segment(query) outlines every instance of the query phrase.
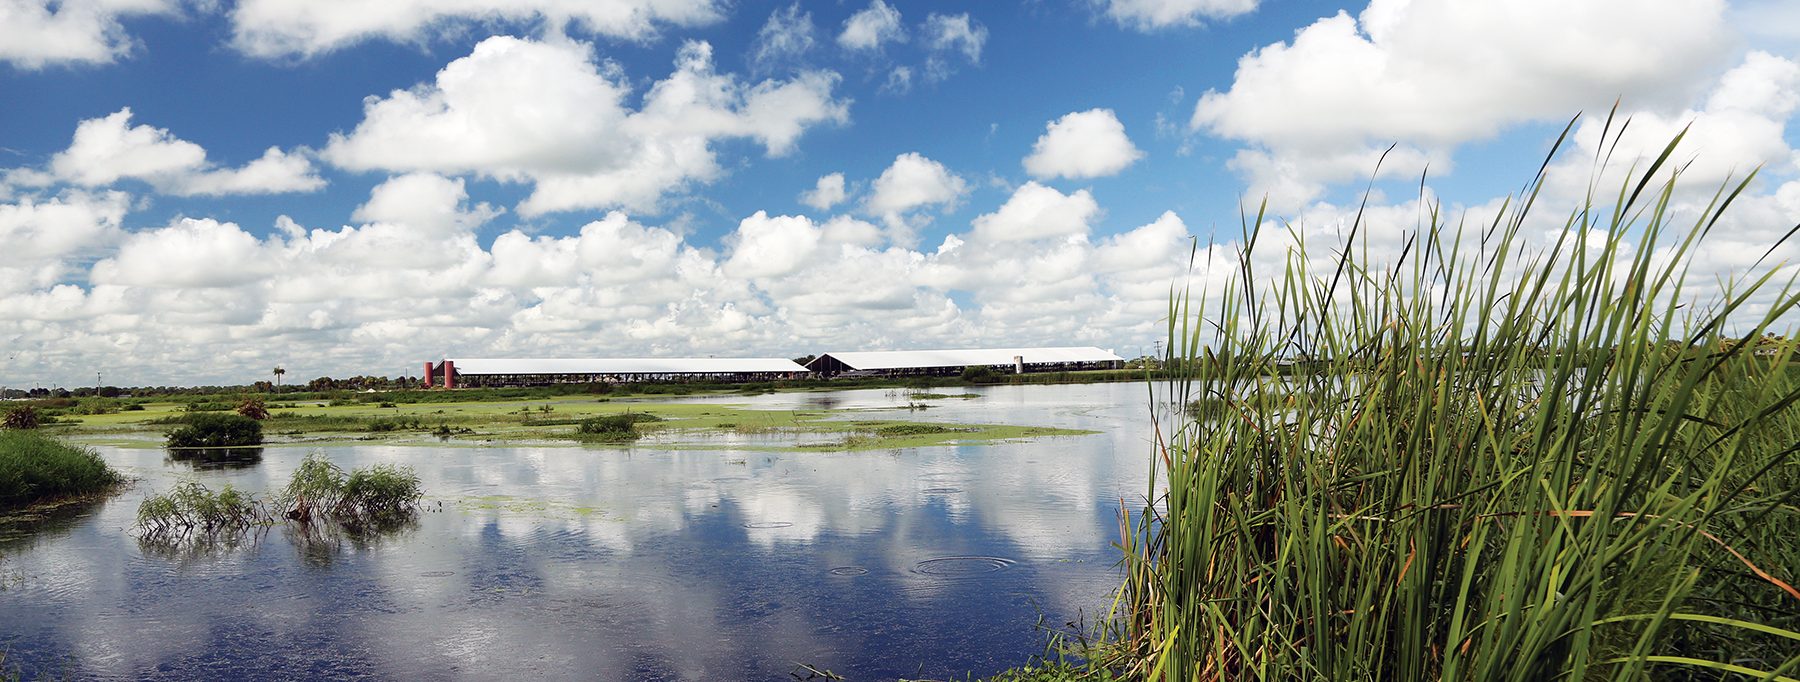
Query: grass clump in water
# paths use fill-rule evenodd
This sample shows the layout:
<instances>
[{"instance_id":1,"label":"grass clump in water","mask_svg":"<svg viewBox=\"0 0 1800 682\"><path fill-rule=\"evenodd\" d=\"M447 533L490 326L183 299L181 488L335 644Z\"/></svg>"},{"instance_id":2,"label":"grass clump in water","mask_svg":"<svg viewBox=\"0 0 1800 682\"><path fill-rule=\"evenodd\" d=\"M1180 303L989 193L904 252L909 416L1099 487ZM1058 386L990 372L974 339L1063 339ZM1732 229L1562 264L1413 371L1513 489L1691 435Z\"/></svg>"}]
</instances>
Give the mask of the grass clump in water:
<instances>
[{"instance_id":1,"label":"grass clump in water","mask_svg":"<svg viewBox=\"0 0 1800 682\"><path fill-rule=\"evenodd\" d=\"M579 422L576 433L585 439L605 441L629 441L638 439L641 435L634 427L635 423L663 421L658 416L644 413L623 413L585 419Z\"/></svg>"},{"instance_id":2,"label":"grass clump in water","mask_svg":"<svg viewBox=\"0 0 1800 682\"><path fill-rule=\"evenodd\" d=\"M111 468L92 449L71 445L40 433L0 429L0 509L11 509L62 497L104 492L123 482L123 477Z\"/></svg>"},{"instance_id":3,"label":"grass clump in water","mask_svg":"<svg viewBox=\"0 0 1800 682\"><path fill-rule=\"evenodd\" d=\"M354 470L348 473L317 453L308 456L296 470L288 485L275 500L286 518L307 524L328 518L351 524L377 524L405 518L417 511L422 492L419 478L409 467L392 465L375 465Z\"/></svg>"},{"instance_id":4,"label":"grass clump in water","mask_svg":"<svg viewBox=\"0 0 1800 682\"><path fill-rule=\"evenodd\" d=\"M401 517L415 511L422 496L419 477L408 467L393 465L375 465L352 471L345 481L342 498L339 504L339 514L367 520L377 520Z\"/></svg>"},{"instance_id":5,"label":"grass clump in water","mask_svg":"<svg viewBox=\"0 0 1800 682\"><path fill-rule=\"evenodd\" d=\"M446 424L440 424L432 430L432 434L442 440L446 440L454 436L461 435L471 435L475 433L472 429L461 427L454 428Z\"/></svg>"},{"instance_id":6,"label":"grass clump in water","mask_svg":"<svg viewBox=\"0 0 1800 682\"><path fill-rule=\"evenodd\" d=\"M165 447L174 448L229 447L240 447L258 445L263 442L262 425L258 420L237 414L211 413L196 413L181 418L177 427L168 433Z\"/></svg>"},{"instance_id":7,"label":"grass clump in water","mask_svg":"<svg viewBox=\"0 0 1800 682\"><path fill-rule=\"evenodd\" d=\"M255 497L227 485L216 492L197 482L187 481L178 484L166 494L152 495L139 504L137 526L144 538L152 540L176 541L199 537L241 533L270 519Z\"/></svg>"},{"instance_id":8,"label":"grass clump in water","mask_svg":"<svg viewBox=\"0 0 1800 682\"><path fill-rule=\"evenodd\" d=\"M1222 291L1173 298L1168 319L1173 361L1194 371L1173 396L1193 414L1163 428L1146 510L1123 520L1126 580L1119 592L1117 656L1103 663L1134 677L1165 680L1268 679L1538 680L1543 679L1792 679L1800 665L1800 382L1789 363L1793 341L1768 358L1718 339L1761 335L1800 307L1794 288L1771 290L1768 276L1724 291L1712 309L1700 310L1685 285L1687 263L1743 185L1721 191L1690 228L1671 223L1674 184L1652 185L1675 145L1619 192L1616 207L1587 202L1544 247L1527 246L1527 214L1544 176L1492 223L1464 232L1439 220L1434 207L1396 262L1368 260L1360 218L1330 258L1306 251L1303 239L1271 270L1252 264L1262 218L1249 227ZM1306 372L1286 372L1297 357L1308 359Z\"/></svg>"},{"instance_id":9,"label":"grass clump in water","mask_svg":"<svg viewBox=\"0 0 1800 682\"><path fill-rule=\"evenodd\" d=\"M306 530L319 522L332 521L351 530L398 528L415 519L422 496L420 480L408 467L380 464L347 473L317 453L307 456L272 502L280 517ZM181 482L167 493L149 496L138 508L137 527L142 539L153 544L178 545L190 542L231 546L248 530L277 522L263 502L228 485L216 492L195 481Z\"/></svg>"}]
</instances>

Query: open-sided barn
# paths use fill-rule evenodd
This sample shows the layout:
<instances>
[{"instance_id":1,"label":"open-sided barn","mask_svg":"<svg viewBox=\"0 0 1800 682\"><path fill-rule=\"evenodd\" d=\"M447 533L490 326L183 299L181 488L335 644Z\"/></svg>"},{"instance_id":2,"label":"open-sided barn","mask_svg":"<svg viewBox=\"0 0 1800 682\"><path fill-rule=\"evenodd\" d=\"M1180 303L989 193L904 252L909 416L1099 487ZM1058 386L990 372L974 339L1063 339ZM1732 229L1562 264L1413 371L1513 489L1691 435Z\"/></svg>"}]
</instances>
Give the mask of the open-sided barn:
<instances>
[{"instance_id":1,"label":"open-sided barn","mask_svg":"<svg viewBox=\"0 0 1800 682\"><path fill-rule=\"evenodd\" d=\"M779 358L608 358L586 359L516 359L460 358L425 364L425 385L452 388L463 386L514 386L565 383L689 380L738 381L757 381L796 378L806 375L807 369L791 360Z\"/></svg>"},{"instance_id":2,"label":"open-sided barn","mask_svg":"<svg viewBox=\"0 0 1800 682\"><path fill-rule=\"evenodd\" d=\"M1122 367L1125 360L1112 352L1095 347L1053 347L1049 348L1029 348L831 352L820 355L807 365L808 370L829 376L852 372L870 375L940 375L957 373L970 366L988 366L1011 372L1067 371L1093 369L1112 369Z\"/></svg>"}]
</instances>

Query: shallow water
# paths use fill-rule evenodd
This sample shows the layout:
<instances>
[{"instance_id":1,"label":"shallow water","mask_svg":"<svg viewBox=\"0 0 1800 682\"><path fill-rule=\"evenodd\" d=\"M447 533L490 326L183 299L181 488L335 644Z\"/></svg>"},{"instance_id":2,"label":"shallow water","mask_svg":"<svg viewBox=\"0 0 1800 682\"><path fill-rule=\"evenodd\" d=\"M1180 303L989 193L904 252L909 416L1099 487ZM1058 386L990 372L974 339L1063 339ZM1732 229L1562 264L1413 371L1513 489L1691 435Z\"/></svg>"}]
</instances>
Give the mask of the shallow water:
<instances>
[{"instance_id":1,"label":"shallow water","mask_svg":"<svg viewBox=\"0 0 1800 682\"><path fill-rule=\"evenodd\" d=\"M1101 434L1015 443L850 453L606 448L377 446L267 449L260 460L233 467L199 469L156 450L101 448L106 460L142 481L124 494L0 543L0 646L7 668L72 678L205 679L336 677L404 678L789 679L805 665L858 679L979 677L1023 662L1044 647L1037 626L1103 614L1118 582L1116 540L1118 500L1142 503L1150 458L1150 398L1143 384L985 387L980 398L933 401L934 409L907 412L905 391L871 390L705 398L769 409L857 408L894 411L853 416L1070 427L1097 430ZM187 477L261 492L281 484L310 451L320 451L345 468L381 463L410 464L422 477L429 506L415 527L372 540L301 541L279 527L242 546L173 553L140 546L129 527L140 499Z\"/></svg>"}]
</instances>

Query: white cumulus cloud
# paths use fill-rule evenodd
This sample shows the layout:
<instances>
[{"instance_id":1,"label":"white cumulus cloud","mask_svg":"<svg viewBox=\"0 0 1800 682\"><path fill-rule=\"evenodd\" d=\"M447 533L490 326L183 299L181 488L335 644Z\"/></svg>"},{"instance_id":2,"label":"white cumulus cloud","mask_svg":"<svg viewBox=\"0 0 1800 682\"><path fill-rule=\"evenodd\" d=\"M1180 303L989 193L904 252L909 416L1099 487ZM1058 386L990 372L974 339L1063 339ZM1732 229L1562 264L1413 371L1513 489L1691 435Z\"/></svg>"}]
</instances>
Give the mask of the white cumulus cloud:
<instances>
[{"instance_id":1,"label":"white cumulus cloud","mask_svg":"<svg viewBox=\"0 0 1800 682\"><path fill-rule=\"evenodd\" d=\"M960 198L967 190L967 183L942 164L914 152L908 152L897 156L893 163L874 181L871 193L866 202L867 209L876 214L900 213L927 206L950 204Z\"/></svg>"},{"instance_id":2,"label":"white cumulus cloud","mask_svg":"<svg viewBox=\"0 0 1800 682\"><path fill-rule=\"evenodd\" d=\"M8 172L7 179L21 184L46 185L60 182L92 187L106 186L127 179L144 181L163 193L184 196L242 194L260 194L313 191L325 186L325 181L316 174L311 161L300 152L286 152L272 146L259 158L239 168L219 168L209 160L202 146L179 138L168 130L146 125L131 125L132 111L126 108L105 117L80 121L69 147L53 155L47 171L21 169Z\"/></svg>"},{"instance_id":3,"label":"white cumulus cloud","mask_svg":"<svg viewBox=\"0 0 1800 682\"><path fill-rule=\"evenodd\" d=\"M468 197L463 180L447 178L429 173L414 173L391 178L372 190L370 199L356 209L352 216L355 220L408 226L435 233L450 233L470 230L488 221L501 212L484 203L465 208Z\"/></svg>"},{"instance_id":4,"label":"white cumulus cloud","mask_svg":"<svg viewBox=\"0 0 1800 682\"><path fill-rule=\"evenodd\" d=\"M810 50L815 45L814 30L811 13L801 11L799 3L773 11L758 33L755 47L750 60L761 69L767 69L785 60L796 59Z\"/></svg>"},{"instance_id":5,"label":"white cumulus cloud","mask_svg":"<svg viewBox=\"0 0 1800 682\"><path fill-rule=\"evenodd\" d=\"M1222 20L1248 13L1258 8L1259 0L1093 0L1096 4L1101 5L1108 16L1122 25L1145 30L1198 25L1203 19Z\"/></svg>"},{"instance_id":6,"label":"white cumulus cloud","mask_svg":"<svg viewBox=\"0 0 1800 682\"><path fill-rule=\"evenodd\" d=\"M892 232L891 236L897 243L912 240L914 228L930 220L916 213L923 208L952 206L969 191L967 182L940 163L913 152L898 155L873 183L863 203L865 210L871 215L881 218Z\"/></svg>"},{"instance_id":7,"label":"white cumulus cloud","mask_svg":"<svg viewBox=\"0 0 1800 682\"><path fill-rule=\"evenodd\" d=\"M1203 94L1191 118L1191 129L1250 143L1266 160L1240 159L1239 170L1251 173L1252 185L1309 188L1366 174L1372 166L1346 176L1347 163L1313 164L1316 158L1349 158L1398 142L1413 158L1441 157L1460 143L1493 136L1508 126L1524 122L1563 119L1580 110L1605 110L1617 97L1649 107L1684 100L1715 74L1729 40L1722 0L1599 0L1574 4L1552 0L1524 0L1502 3L1455 3L1374 0L1356 18L1341 12L1300 29L1291 41L1264 46L1240 58L1231 88ZM1280 197L1279 205L1294 207L1316 195L1303 190L1298 196ZM1290 169L1284 180L1254 175L1262 169Z\"/></svg>"},{"instance_id":8,"label":"white cumulus cloud","mask_svg":"<svg viewBox=\"0 0 1800 682\"><path fill-rule=\"evenodd\" d=\"M518 208L526 216L571 209L625 207L652 211L663 196L697 182L709 182L722 172L711 144L721 139L746 138L760 142L768 156L786 155L809 126L847 121L849 103L832 97L836 74L809 70L789 80L747 83L713 70L711 46L693 41L680 48L674 73L650 87L637 111L629 108L630 87L623 74L611 73L594 62L588 45L566 42L542 42L502 36L489 38L439 72L434 82L369 101L355 131L333 134L323 154L334 163L352 170L422 171L443 174L473 174L508 181L532 182L535 190Z\"/></svg>"},{"instance_id":9,"label":"white cumulus cloud","mask_svg":"<svg viewBox=\"0 0 1800 682\"><path fill-rule=\"evenodd\" d=\"M891 69L881 89L883 93L898 94L906 94L912 89L914 68L908 66L900 65Z\"/></svg>"},{"instance_id":10,"label":"white cumulus cloud","mask_svg":"<svg viewBox=\"0 0 1800 682\"><path fill-rule=\"evenodd\" d=\"M47 288L61 282L76 269L82 256L102 254L123 237L122 222L130 204L130 197L122 192L91 193L72 191L60 196L41 200L25 197L14 203L0 203L0 252L7 255L0 263L0 296L22 293L35 288Z\"/></svg>"},{"instance_id":11,"label":"white cumulus cloud","mask_svg":"<svg viewBox=\"0 0 1800 682\"><path fill-rule=\"evenodd\" d=\"M846 21L837 41L843 47L853 50L876 50L890 42L905 42L906 36L899 11L881 0L872 0L868 7L855 13Z\"/></svg>"},{"instance_id":12,"label":"white cumulus cloud","mask_svg":"<svg viewBox=\"0 0 1800 682\"><path fill-rule=\"evenodd\" d=\"M988 35L987 29L978 22L972 20L969 14L943 15L933 13L928 16L923 28L926 43L932 50L960 52L970 63L979 63Z\"/></svg>"},{"instance_id":13,"label":"white cumulus cloud","mask_svg":"<svg viewBox=\"0 0 1800 682\"><path fill-rule=\"evenodd\" d=\"M762 210L741 221L734 235L736 243L723 267L724 273L732 277L755 278L773 277L791 273L807 262L819 247L823 236L822 230L805 216L770 216Z\"/></svg>"},{"instance_id":14,"label":"white cumulus cloud","mask_svg":"<svg viewBox=\"0 0 1800 682\"><path fill-rule=\"evenodd\" d=\"M801 203L821 211L825 211L842 202L847 198L847 191L844 173L831 173L821 177L817 180L814 188L802 193L800 197Z\"/></svg>"},{"instance_id":15,"label":"white cumulus cloud","mask_svg":"<svg viewBox=\"0 0 1800 682\"><path fill-rule=\"evenodd\" d=\"M124 241L117 254L95 264L92 275L93 283L172 288L214 288L246 284L259 280L273 269L274 264L258 239L244 231L236 224L207 219L182 218L165 227L133 234Z\"/></svg>"},{"instance_id":16,"label":"white cumulus cloud","mask_svg":"<svg viewBox=\"0 0 1800 682\"><path fill-rule=\"evenodd\" d=\"M1590 185L1614 192L1630 172L1643 172L1679 134L1686 132L1657 181L1667 181L1674 169L1680 169L1679 188L1693 195L1681 197L1686 200L1704 201L1725 182L1743 178L1759 167L1766 176L1791 177L1800 170L1800 156L1788 143L1787 123L1800 108L1800 62L1762 52L1752 52L1738 65L1725 73L1700 104L1670 113L1629 108L1619 113L1611 131L1606 131L1604 117L1590 117L1581 122L1571 139L1575 153L1566 154L1549 170L1549 193L1572 204L1585 196ZM1596 170L1595 159L1604 159L1608 165Z\"/></svg>"},{"instance_id":17,"label":"white cumulus cloud","mask_svg":"<svg viewBox=\"0 0 1800 682\"><path fill-rule=\"evenodd\" d=\"M1029 240L1068 235L1086 235L1092 222L1099 215L1099 206L1088 190L1079 190L1070 196L1035 182L1028 182L1016 190L1013 194L997 211L979 216L973 220L974 237L985 242L1003 242Z\"/></svg>"},{"instance_id":18,"label":"white cumulus cloud","mask_svg":"<svg viewBox=\"0 0 1800 682\"><path fill-rule=\"evenodd\" d=\"M25 69L37 69L56 64L99 64L110 63L130 52L134 43L122 26L121 18L175 13L178 6L174 0L0 0L0 60Z\"/></svg>"},{"instance_id":19,"label":"white cumulus cloud","mask_svg":"<svg viewBox=\"0 0 1800 682\"><path fill-rule=\"evenodd\" d=\"M361 224L311 229L283 217L266 236L214 218L184 218L136 231L125 227L129 197L68 192L54 199L27 198L0 206L0 247L37 260L1 264L0 341L21 351L18 362L0 367L0 381L14 381L17 368L31 367L29 380L52 380L126 351L138 360L121 384L247 381L279 363L301 377L391 371L442 355L607 355L788 354L834 347L1058 343L1121 344L1120 335L1153 338L1167 287L1147 283L1168 277L1185 252L1185 229L1172 214L1123 236L1094 243L1087 239L1099 212L1091 196L1030 185L933 252L888 244L882 227L842 214L823 221L759 211L743 218L719 251L691 243L676 229L643 224L617 210L564 236L505 231L484 247L474 233L494 210L472 202L457 179L416 172L387 179L353 213ZM912 165L949 187L960 184L940 166L921 157L897 164L903 176ZM963 194L953 190L915 194L891 207L927 208Z\"/></svg>"},{"instance_id":20,"label":"white cumulus cloud","mask_svg":"<svg viewBox=\"0 0 1800 682\"><path fill-rule=\"evenodd\" d=\"M477 23L542 21L558 26L573 25L603 36L642 41L655 36L660 26L692 27L712 24L723 18L724 9L717 0L459 0L383 0L375 3L358 0L240 0L230 12L236 47L247 54L266 57L311 56L375 38L412 44L430 38L433 31L451 31L459 26Z\"/></svg>"},{"instance_id":21,"label":"white cumulus cloud","mask_svg":"<svg viewBox=\"0 0 1800 682\"><path fill-rule=\"evenodd\" d=\"M165 190L175 194L215 196L237 194L263 194L313 191L325 186L325 181L317 176L311 160L300 153L283 151L276 147L269 147L262 156L240 168L230 169L204 169L178 178Z\"/></svg>"},{"instance_id":22,"label":"white cumulus cloud","mask_svg":"<svg viewBox=\"0 0 1800 682\"><path fill-rule=\"evenodd\" d=\"M1126 134L1124 126L1110 109L1095 109L1087 111L1070 113L1048 124L1046 132L1035 143L1032 153L1022 161L1028 173L1039 178L1059 177L1081 179L1115 175L1142 157L1144 153L1134 146Z\"/></svg>"},{"instance_id":23,"label":"white cumulus cloud","mask_svg":"<svg viewBox=\"0 0 1800 682\"><path fill-rule=\"evenodd\" d=\"M970 64L979 64L989 31L979 22L972 19L969 14L947 15L932 13L920 27L924 44L930 51L923 65L923 73L929 81L940 82L948 79L955 71L953 64L955 55L959 55ZM902 83L900 87L893 87L893 72L890 76L890 90L904 93L907 83Z\"/></svg>"}]
</instances>

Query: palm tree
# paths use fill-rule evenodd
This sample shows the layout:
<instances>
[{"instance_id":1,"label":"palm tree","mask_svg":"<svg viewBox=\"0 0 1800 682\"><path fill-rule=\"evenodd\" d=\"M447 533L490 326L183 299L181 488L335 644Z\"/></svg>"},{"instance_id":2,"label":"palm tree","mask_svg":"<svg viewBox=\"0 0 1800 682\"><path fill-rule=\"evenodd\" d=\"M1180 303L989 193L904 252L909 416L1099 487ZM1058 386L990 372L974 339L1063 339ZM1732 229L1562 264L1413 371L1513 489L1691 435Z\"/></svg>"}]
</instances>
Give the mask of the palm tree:
<instances>
[{"instance_id":1,"label":"palm tree","mask_svg":"<svg viewBox=\"0 0 1800 682\"><path fill-rule=\"evenodd\" d=\"M286 373L285 369L279 366L273 368L272 372L276 380L277 387L280 387L282 376Z\"/></svg>"}]
</instances>

